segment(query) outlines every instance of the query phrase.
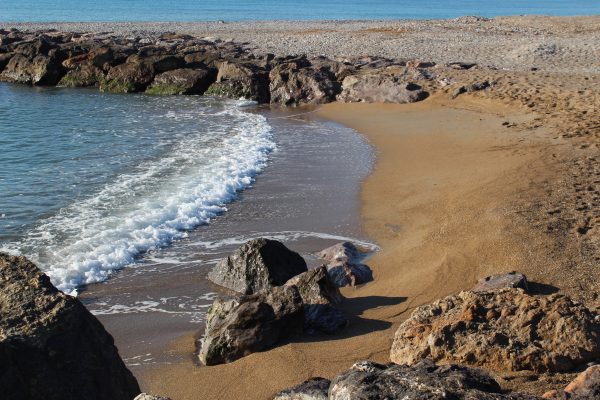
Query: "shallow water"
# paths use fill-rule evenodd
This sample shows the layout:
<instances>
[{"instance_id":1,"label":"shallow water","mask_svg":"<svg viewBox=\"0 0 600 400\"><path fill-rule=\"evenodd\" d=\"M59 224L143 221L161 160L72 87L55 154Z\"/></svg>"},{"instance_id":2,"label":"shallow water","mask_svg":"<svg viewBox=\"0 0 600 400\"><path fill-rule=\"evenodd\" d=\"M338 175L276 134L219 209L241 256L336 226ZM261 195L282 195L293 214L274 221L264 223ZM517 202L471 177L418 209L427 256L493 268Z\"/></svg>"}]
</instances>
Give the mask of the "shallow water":
<instances>
[{"instance_id":1,"label":"shallow water","mask_svg":"<svg viewBox=\"0 0 600 400\"><path fill-rule=\"evenodd\" d=\"M176 0L109 0L101 2L89 0L3 0L0 4L0 21L24 22L89 21L214 21L218 20L231 21L256 20L315 20L410 19L453 18L464 15L481 15L489 17L501 15L534 14L557 15L583 15L600 14L600 2L596 0L516 0L494 1L470 0L379 0L369 1L347 0L311 0L299 1L248 0L244 1L228 0Z\"/></svg>"}]
</instances>

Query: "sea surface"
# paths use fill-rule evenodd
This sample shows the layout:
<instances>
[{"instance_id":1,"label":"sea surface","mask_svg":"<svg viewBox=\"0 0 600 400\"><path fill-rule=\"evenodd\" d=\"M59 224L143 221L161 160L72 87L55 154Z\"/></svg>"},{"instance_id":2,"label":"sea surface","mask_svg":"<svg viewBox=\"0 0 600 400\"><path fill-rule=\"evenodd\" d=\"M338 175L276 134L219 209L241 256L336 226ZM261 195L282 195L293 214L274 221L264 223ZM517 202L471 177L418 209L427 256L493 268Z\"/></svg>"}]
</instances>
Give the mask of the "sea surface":
<instances>
[{"instance_id":1,"label":"sea surface","mask_svg":"<svg viewBox=\"0 0 600 400\"><path fill-rule=\"evenodd\" d=\"M502 15L534 14L557 15L583 15L600 14L600 0L505 0L501 1L481 0L379 0L368 1L348 0L293 0L248 0L244 1L230 0L119 0L94 1L90 0L1 0L0 5L0 21L11 22L56 22L119 21L212 21L281 20L351 20L374 19L418 19L453 18L464 15L480 15L490 17Z\"/></svg>"}]
</instances>

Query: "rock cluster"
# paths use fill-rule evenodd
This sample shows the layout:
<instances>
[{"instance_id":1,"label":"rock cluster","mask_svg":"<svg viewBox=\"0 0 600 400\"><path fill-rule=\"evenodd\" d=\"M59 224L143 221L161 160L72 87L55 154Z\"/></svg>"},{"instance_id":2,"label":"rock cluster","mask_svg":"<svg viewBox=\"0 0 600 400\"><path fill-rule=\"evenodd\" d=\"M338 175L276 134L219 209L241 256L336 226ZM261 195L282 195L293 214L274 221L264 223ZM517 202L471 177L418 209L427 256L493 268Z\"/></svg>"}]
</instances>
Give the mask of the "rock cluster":
<instances>
[{"instance_id":1,"label":"rock cluster","mask_svg":"<svg viewBox=\"0 0 600 400\"><path fill-rule=\"evenodd\" d=\"M216 299L208 313L205 333L200 345L199 358L204 364L211 365L230 362L251 353L269 348L281 341L298 335L303 332L320 332L331 334L343 329L348 323L346 315L334 306L344 300L338 288L333 282L325 267L308 270L303 258L277 241L261 238L248 241L228 257L220 261L209 275L209 279L244 295L230 299Z\"/></svg>"},{"instance_id":2,"label":"rock cluster","mask_svg":"<svg viewBox=\"0 0 600 400\"><path fill-rule=\"evenodd\" d=\"M46 275L24 257L16 257L0 253L0 392L3 399L43 399L54 400L97 399L132 400L140 391L136 380L121 359L110 335L96 318L76 299L57 290Z\"/></svg>"},{"instance_id":3,"label":"rock cluster","mask_svg":"<svg viewBox=\"0 0 600 400\"><path fill-rule=\"evenodd\" d=\"M325 57L287 56L276 56L272 54L254 54L248 49L231 42L217 42L193 38L188 35L167 34L145 39L106 34L91 34L49 31L28 32L0 30L0 80L5 81L44 86L88 87L97 86L101 91L122 93L137 92L159 95L183 94L187 95L202 94L251 99L258 102L292 106L304 104L321 104L338 100L346 102L413 102L427 98L427 93L412 81L412 77L401 70L390 72L388 67L404 68L406 63L380 58L359 58L352 60L333 60ZM422 64L423 68L435 64Z\"/></svg>"},{"instance_id":4,"label":"rock cluster","mask_svg":"<svg viewBox=\"0 0 600 400\"><path fill-rule=\"evenodd\" d=\"M368 400L372 399L435 400L453 399L462 400L534 400L538 397L517 393L502 394L500 386L490 375L481 370L452 364L441 366L437 366L429 360L424 360L412 366L402 365L383 365L368 361L359 362L355 364L348 370L339 375L331 383L321 378L314 378L290 389L285 390L275 395L274 399L281 400L321 400L325 399L334 400Z\"/></svg>"},{"instance_id":5,"label":"rock cluster","mask_svg":"<svg viewBox=\"0 0 600 400\"><path fill-rule=\"evenodd\" d=\"M455 362L482 367L499 372L532 371L539 373L548 372L567 372L600 358L600 315L562 295L532 296L520 289L508 288L496 291L462 292L418 308L399 328L395 336L390 356L393 362L404 364L413 364L424 358L431 358L437 362Z\"/></svg>"}]
</instances>

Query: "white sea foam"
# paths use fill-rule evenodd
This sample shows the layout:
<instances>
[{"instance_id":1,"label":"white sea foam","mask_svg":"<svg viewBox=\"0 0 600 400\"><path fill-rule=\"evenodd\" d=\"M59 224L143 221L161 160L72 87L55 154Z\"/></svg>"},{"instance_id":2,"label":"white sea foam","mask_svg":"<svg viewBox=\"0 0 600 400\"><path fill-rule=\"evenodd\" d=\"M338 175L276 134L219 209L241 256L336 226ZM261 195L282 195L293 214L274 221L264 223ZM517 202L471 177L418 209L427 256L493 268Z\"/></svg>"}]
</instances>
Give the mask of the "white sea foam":
<instances>
[{"instance_id":1,"label":"white sea foam","mask_svg":"<svg viewBox=\"0 0 600 400\"><path fill-rule=\"evenodd\" d=\"M246 102L239 102L207 116L204 110L181 112L168 111L165 116L174 120L197 120L199 124L211 124L210 129L199 132L173 132L179 139L176 145L156 159L149 160L118 176L94 195L74 203L39 224L21 242L8 244L3 250L23 253L39 264L59 289L75 295L78 286L103 281L114 271L134 262L138 255L149 250L165 246L178 239L185 237L187 231L199 225L209 223L212 218L226 211L225 204L235 199L237 192L251 185L255 176L266 166L269 153L275 149L271 128L263 116L243 111Z\"/></svg>"}]
</instances>

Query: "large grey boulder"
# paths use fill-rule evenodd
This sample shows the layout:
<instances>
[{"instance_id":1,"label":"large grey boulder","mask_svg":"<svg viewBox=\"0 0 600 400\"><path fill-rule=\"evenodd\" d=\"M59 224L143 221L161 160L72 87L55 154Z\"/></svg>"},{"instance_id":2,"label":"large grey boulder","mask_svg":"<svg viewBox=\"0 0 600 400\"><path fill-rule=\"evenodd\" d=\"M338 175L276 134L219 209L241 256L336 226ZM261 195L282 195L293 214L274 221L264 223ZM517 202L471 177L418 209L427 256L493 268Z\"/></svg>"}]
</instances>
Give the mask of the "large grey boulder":
<instances>
[{"instance_id":1,"label":"large grey boulder","mask_svg":"<svg viewBox=\"0 0 600 400\"><path fill-rule=\"evenodd\" d=\"M324 266L307 271L290 279L284 286L296 286L300 293L304 307L305 315L304 330L310 332L318 331L329 334L332 334L342 329L348 325L348 319L344 313L333 306L340 303L343 299L338 287L333 282L327 272Z\"/></svg>"},{"instance_id":2,"label":"large grey boulder","mask_svg":"<svg viewBox=\"0 0 600 400\"><path fill-rule=\"evenodd\" d=\"M337 81L334 74L326 69L320 69L305 66L305 60L296 60L275 66L269 73L270 84L269 85L271 104L279 104L287 106L296 106L302 104L321 104L331 102L340 91L340 85Z\"/></svg>"},{"instance_id":3,"label":"large grey boulder","mask_svg":"<svg viewBox=\"0 0 600 400\"><path fill-rule=\"evenodd\" d=\"M462 292L418 308L411 315L397 330L390 355L392 361L401 364L413 364L425 358L431 358L436 362L454 362L476 366L503 373L512 373L518 371L532 371L538 373L570 372L600 358L600 315L566 296L555 294L548 296L530 296L521 289L506 288L495 291L473 292Z\"/></svg>"},{"instance_id":4,"label":"large grey boulder","mask_svg":"<svg viewBox=\"0 0 600 400\"><path fill-rule=\"evenodd\" d=\"M122 93L140 92L145 90L153 80L155 75L155 71L152 65L142 62L129 62L115 66L110 69L105 79L100 82L100 90L105 92Z\"/></svg>"},{"instance_id":5,"label":"large grey boulder","mask_svg":"<svg viewBox=\"0 0 600 400\"><path fill-rule=\"evenodd\" d=\"M102 325L77 299L64 294L56 289L45 274L24 257L16 257L0 253L0 397L13 400L28 399L61 400L79 400L83 399L98 400L131 400L141 392L136 380L120 358L111 336Z\"/></svg>"},{"instance_id":6,"label":"large grey boulder","mask_svg":"<svg viewBox=\"0 0 600 400\"><path fill-rule=\"evenodd\" d=\"M373 277L371 269L360 261L365 255L357 249L351 242L342 242L329 247L316 254L319 258L325 262L328 273L335 284L340 287L347 286L353 286L371 281Z\"/></svg>"},{"instance_id":7,"label":"large grey boulder","mask_svg":"<svg viewBox=\"0 0 600 400\"><path fill-rule=\"evenodd\" d=\"M379 71L375 73L347 76L342 83L342 90L340 94L337 98L338 101L348 103L355 102L378 103L411 103L421 101L428 97L428 93L422 89L419 85L406 81L400 77L389 75L385 75Z\"/></svg>"},{"instance_id":8,"label":"large grey boulder","mask_svg":"<svg viewBox=\"0 0 600 400\"><path fill-rule=\"evenodd\" d=\"M212 365L231 362L252 353L264 350L271 347L283 339L298 335L302 332L304 319L304 311L299 291L294 285L289 287L275 287L270 290L229 300L216 299L207 315L205 333L199 353L199 360L207 365Z\"/></svg>"},{"instance_id":9,"label":"large grey boulder","mask_svg":"<svg viewBox=\"0 0 600 400\"><path fill-rule=\"evenodd\" d=\"M534 400L538 397L516 393L503 394L499 385L489 374L482 370L456 365L450 365L436 366L433 362L426 360L412 366L400 365L383 365L367 361L356 363L351 368L334 379L331 383L329 391L329 400L370 400L374 399L417 400L509 400Z\"/></svg>"},{"instance_id":10,"label":"large grey boulder","mask_svg":"<svg viewBox=\"0 0 600 400\"><path fill-rule=\"evenodd\" d=\"M206 92L207 95L211 95L222 96L230 98L244 98L254 100L260 103L269 103L269 78L267 72L251 62L222 61L222 62L215 63L218 69L216 81L210 86Z\"/></svg>"},{"instance_id":11,"label":"large grey boulder","mask_svg":"<svg viewBox=\"0 0 600 400\"><path fill-rule=\"evenodd\" d=\"M210 280L222 286L243 294L250 294L276 286L281 286L294 276L307 271L306 262L299 254L290 250L279 241L261 238L250 240L239 248L231 255L219 262L207 276Z\"/></svg>"}]
</instances>

